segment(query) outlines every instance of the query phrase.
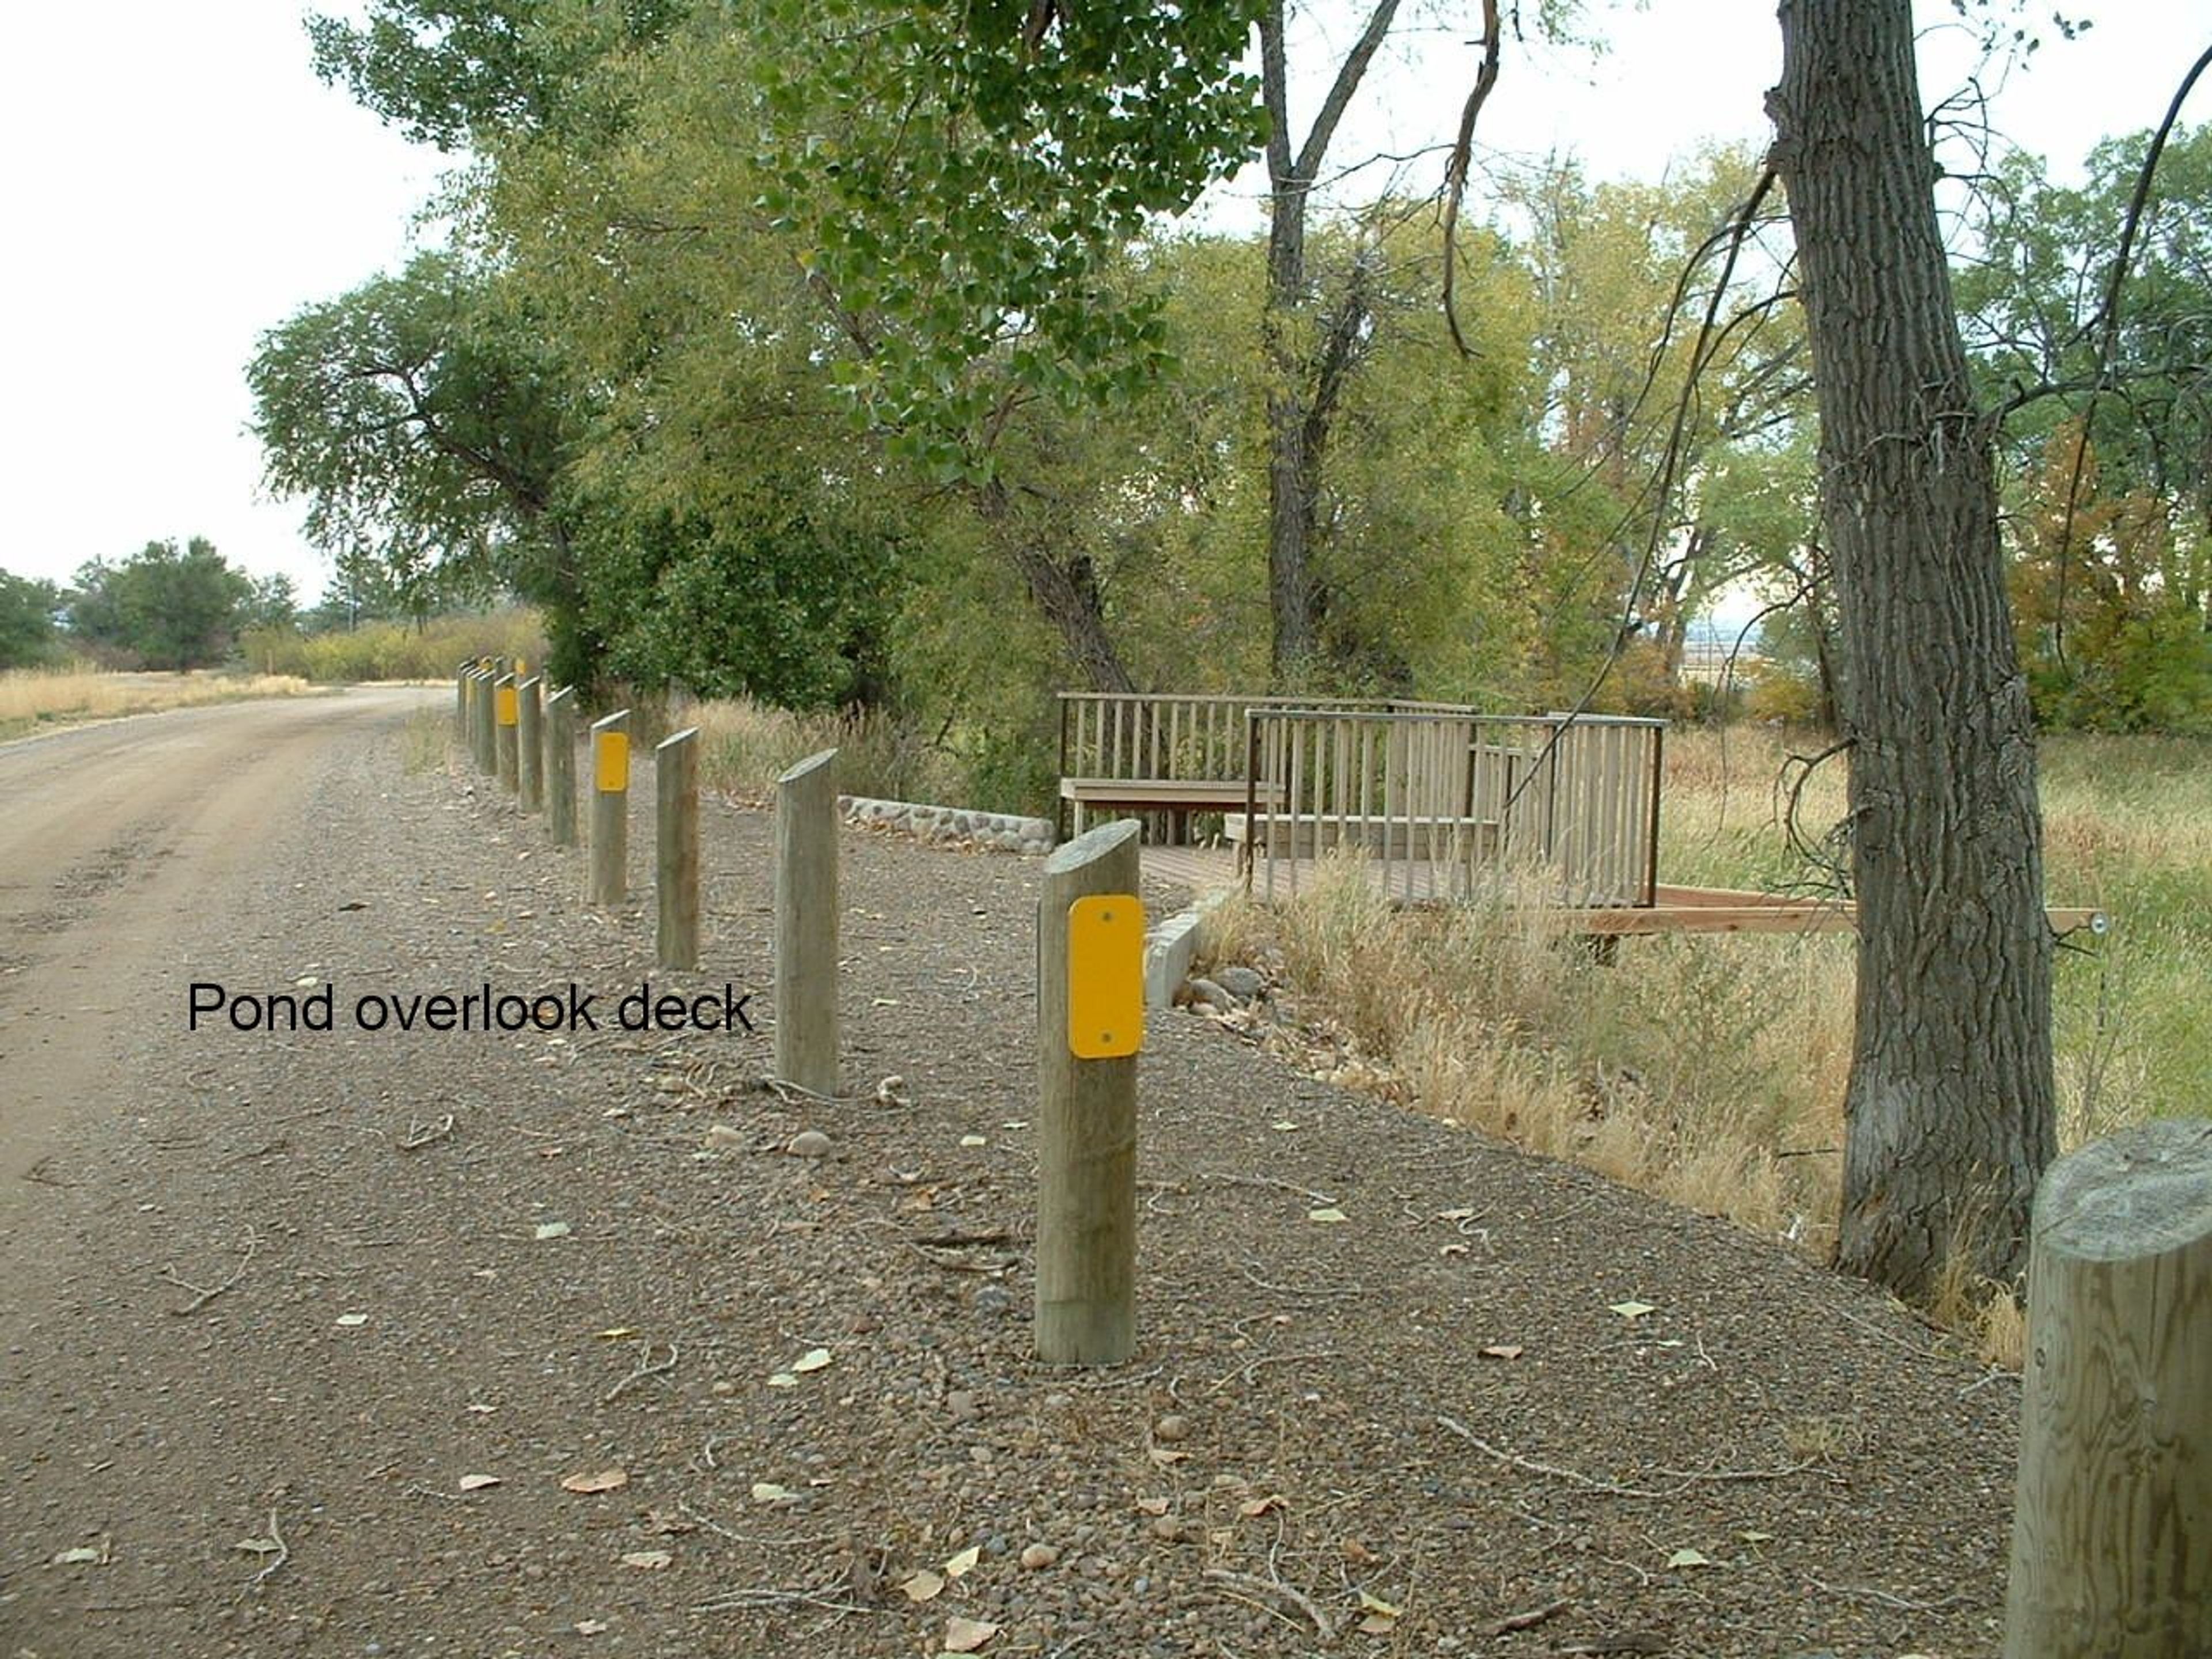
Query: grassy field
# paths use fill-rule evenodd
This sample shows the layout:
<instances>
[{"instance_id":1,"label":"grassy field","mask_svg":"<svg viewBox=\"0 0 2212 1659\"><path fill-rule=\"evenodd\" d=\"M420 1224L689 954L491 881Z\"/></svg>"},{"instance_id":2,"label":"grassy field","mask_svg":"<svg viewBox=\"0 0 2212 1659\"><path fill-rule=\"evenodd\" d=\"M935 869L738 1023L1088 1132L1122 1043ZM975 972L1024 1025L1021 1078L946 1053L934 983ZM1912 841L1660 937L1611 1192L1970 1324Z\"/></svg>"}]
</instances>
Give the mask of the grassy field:
<instances>
[{"instance_id":1,"label":"grassy field","mask_svg":"<svg viewBox=\"0 0 2212 1659\"><path fill-rule=\"evenodd\" d=\"M1336 879L1272 916L1235 904L1220 912L1204 948L1212 959L1269 957L1329 1015L1346 1076L1540 1152L1578 1160L1631 1184L1825 1255L1835 1237L1851 1024L1852 942L1848 937L1709 936L1628 939L1611 968L1547 940L1509 902L1448 915L1391 913L1358 881ZM2212 1029L2201 1000L2212 978L2212 744L2148 738L2057 736L2043 747L2049 895L2054 903L2102 906L2113 920L2108 936L2061 950L2054 992L2063 1140L2068 1147L2144 1116L2203 1112L2212 1099ZM1668 739L1660 870L1667 882L1793 890L1820 877L1781 827L1798 774L1784 739L1768 732L1682 731ZM1842 815L1844 775L1832 760L1797 788L1796 823L1814 848ZM2013 1359L2019 1331L2008 1302L1988 1315L1984 1352Z\"/></svg>"},{"instance_id":2,"label":"grassy field","mask_svg":"<svg viewBox=\"0 0 2212 1659\"><path fill-rule=\"evenodd\" d=\"M248 698L304 695L314 690L304 679L285 675L199 672L185 674L108 672L77 668L14 671L0 673L0 741L52 726Z\"/></svg>"}]
</instances>

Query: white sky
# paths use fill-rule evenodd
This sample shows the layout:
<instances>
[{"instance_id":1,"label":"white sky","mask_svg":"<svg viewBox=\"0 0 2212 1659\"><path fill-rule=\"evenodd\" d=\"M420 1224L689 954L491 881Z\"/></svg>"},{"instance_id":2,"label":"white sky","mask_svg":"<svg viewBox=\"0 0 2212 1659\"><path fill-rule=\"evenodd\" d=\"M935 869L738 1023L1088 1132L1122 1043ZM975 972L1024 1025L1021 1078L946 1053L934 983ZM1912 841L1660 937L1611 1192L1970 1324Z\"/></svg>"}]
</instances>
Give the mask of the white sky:
<instances>
[{"instance_id":1,"label":"white sky","mask_svg":"<svg viewBox=\"0 0 2212 1659\"><path fill-rule=\"evenodd\" d=\"M264 501L242 370L258 334L308 301L336 295L404 257L410 217L433 188L440 158L407 146L311 74L299 0L115 0L114 4L15 7L0 66L0 137L11 167L11 246L0 269L0 342L15 389L0 404L0 476L8 532L0 569L64 580L91 557L125 558L149 539L202 534L254 574L289 572L308 598L320 589L325 564L300 536L298 504ZM1593 176L1657 176L1669 158L1709 138L1764 141L1763 94L1780 65L1773 0L1655 0L1642 11L1592 6L1612 50L1598 59L1562 49L1510 50L1480 132L1484 145L1513 152L1579 151ZM2184 69L2212 36L2212 6L2201 0L2099 0L2094 30L2075 43L2053 39L1995 94L1998 126L2069 170L2100 135L2153 125ZM1338 154L1417 148L1449 137L1475 58L1472 27L1416 33L1364 91ZM1972 64L1947 0L1924 0L1923 81L1948 92ZM1431 156L1411 166L1408 185L1431 187L1441 163ZM2212 88L2189 115L2212 119Z\"/></svg>"}]
</instances>

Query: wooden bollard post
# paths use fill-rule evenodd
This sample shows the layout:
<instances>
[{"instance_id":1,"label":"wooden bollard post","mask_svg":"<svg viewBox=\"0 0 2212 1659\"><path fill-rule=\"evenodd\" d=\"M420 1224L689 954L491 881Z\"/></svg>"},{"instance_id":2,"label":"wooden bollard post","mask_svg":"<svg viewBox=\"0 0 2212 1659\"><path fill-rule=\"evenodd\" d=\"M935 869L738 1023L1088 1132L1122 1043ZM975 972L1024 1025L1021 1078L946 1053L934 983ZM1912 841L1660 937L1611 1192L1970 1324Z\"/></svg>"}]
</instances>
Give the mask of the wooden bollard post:
<instances>
[{"instance_id":1,"label":"wooden bollard post","mask_svg":"<svg viewBox=\"0 0 2212 1659\"><path fill-rule=\"evenodd\" d=\"M542 765L550 836L555 846L573 846L576 843L575 715L573 688L564 687L547 699L544 711L544 754Z\"/></svg>"},{"instance_id":2,"label":"wooden bollard post","mask_svg":"<svg viewBox=\"0 0 2212 1659\"><path fill-rule=\"evenodd\" d=\"M1127 1360L1134 1347L1135 1160L1138 1052L1143 1034L1143 911L1138 897L1139 823L1125 818L1091 830L1054 852L1044 866L1038 926L1037 1019L1041 1103L1038 1117L1039 1191L1036 1224L1035 1340L1037 1356L1047 1363L1103 1365Z\"/></svg>"},{"instance_id":3,"label":"wooden bollard post","mask_svg":"<svg viewBox=\"0 0 2212 1659\"><path fill-rule=\"evenodd\" d=\"M542 809L544 750L542 732L541 678L532 675L517 684L517 764L519 806L524 813L535 813Z\"/></svg>"},{"instance_id":4,"label":"wooden bollard post","mask_svg":"<svg viewBox=\"0 0 2212 1659\"><path fill-rule=\"evenodd\" d=\"M478 671L475 690L475 753L479 771L488 775L495 775L497 744L493 677L488 668Z\"/></svg>"},{"instance_id":5,"label":"wooden bollard post","mask_svg":"<svg viewBox=\"0 0 2212 1659\"><path fill-rule=\"evenodd\" d=\"M2212 1653L2212 1122L2168 1118L2144 1123L2069 1155L2045 1175L2034 1201L2021 1449L2006 1622L2005 1659L2199 1659Z\"/></svg>"},{"instance_id":6,"label":"wooden bollard post","mask_svg":"<svg viewBox=\"0 0 2212 1659\"><path fill-rule=\"evenodd\" d=\"M604 717L591 727L593 787L591 826L589 899L592 903L611 906L623 902L627 896L627 816L629 779L629 712L626 708Z\"/></svg>"},{"instance_id":7,"label":"wooden bollard post","mask_svg":"<svg viewBox=\"0 0 2212 1659\"><path fill-rule=\"evenodd\" d=\"M517 721L519 717L519 703L513 674L502 673L495 682L496 776L501 787L512 794L519 788Z\"/></svg>"},{"instance_id":8,"label":"wooden bollard post","mask_svg":"<svg viewBox=\"0 0 2212 1659\"><path fill-rule=\"evenodd\" d=\"M696 969L699 956L700 866L696 728L689 728L669 737L656 747L656 958L659 968L678 972Z\"/></svg>"},{"instance_id":9,"label":"wooden bollard post","mask_svg":"<svg viewBox=\"0 0 2212 1659\"><path fill-rule=\"evenodd\" d=\"M774 1067L778 1078L821 1097L836 1094L838 1068L838 829L835 773L836 749L816 753L784 773L778 780L775 814L776 851Z\"/></svg>"},{"instance_id":10,"label":"wooden bollard post","mask_svg":"<svg viewBox=\"0 0 2212 1659\"><path fill-rule=\"evenodd\" d=\"M471 728L469 721L469 684L471 663L465 660L458 669L456 678L456 739L465 744L471 740Z\"/></svg>"}]
</instances>

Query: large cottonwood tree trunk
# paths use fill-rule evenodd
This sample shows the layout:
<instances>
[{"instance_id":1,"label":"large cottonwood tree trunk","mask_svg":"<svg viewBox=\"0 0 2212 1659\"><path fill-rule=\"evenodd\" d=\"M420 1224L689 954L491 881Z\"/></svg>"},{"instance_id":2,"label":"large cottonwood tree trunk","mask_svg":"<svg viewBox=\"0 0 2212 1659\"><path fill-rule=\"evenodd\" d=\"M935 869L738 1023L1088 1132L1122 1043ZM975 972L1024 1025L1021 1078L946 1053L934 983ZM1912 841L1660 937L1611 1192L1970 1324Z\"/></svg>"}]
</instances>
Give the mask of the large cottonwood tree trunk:
<instances>
[{"instance_id":1,"label":"large cottonwood tree trunk","mask_svg":"<svg viewBox=\"0 0 2212 1659\"><path fill-rule=\"evenodd\" d=\"M1911 1297L1924 1297L1958 1240L1984 1273L2008 1280L2024 1267L2032 1190L2056 1150L2050 1015L2051 939L2045 916L2033 726L2006 600L1990 431L1973 405L1932 195L1935 169L1924 135L1909 0L1783 0L1784 70L1770 101L1802 274L1820 415L1823 524L1850 672L1843 696L1859 930L1856 1011L1838 1264Z\"/></svg>"}]
</instances>

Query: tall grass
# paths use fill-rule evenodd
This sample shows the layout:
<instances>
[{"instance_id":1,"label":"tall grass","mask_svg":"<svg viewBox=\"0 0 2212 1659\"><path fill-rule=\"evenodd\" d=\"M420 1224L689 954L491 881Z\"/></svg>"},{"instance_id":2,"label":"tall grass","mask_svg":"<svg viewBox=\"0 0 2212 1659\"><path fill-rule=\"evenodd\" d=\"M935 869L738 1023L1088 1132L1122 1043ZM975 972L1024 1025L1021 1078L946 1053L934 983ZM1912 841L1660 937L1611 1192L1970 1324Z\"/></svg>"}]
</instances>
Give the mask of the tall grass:
<instances>
[{"instance_id":1,"label":"tall grass","mask_svg":"<svg viewBox=\"0 0 2212 1659\"><path fill-rule=\"evenodd\" d=\"M1826 1255L1835 1237L1852 1020L1853 942L1849 937L1698 936L1626 939L1611 967L1545 934L1510 892L1462 911L1393 912L1354 868L1339 867L1273 915L1236 902L1216 910L1204 933L1203 959L1267 959L1325 1016L1323 1065L1438 1114ZM2154 1115L2203 1112L2212 1097L2212 1024L2202 1017L2203 988L2212 981L2212 744L2069 735L2046 741L2042 765L2049 891L2055 904L2102 906L2114 922L2107 938L2060 952L2054 1008L2063 1146ZM1803 850L1839 852L1826 832L1844 817L1844 763L1833 758L1806 775L1782 737L1765 732L1670 733L1662 800L1662 880L1685 884L1802 890L1828 878ZM2018 1323L2008 1300L1981 1318L1985 1352L2002 1358L2017 1351ZM1798 844L1784 830L1794 805Z\"/></svg>"},{"instance_id":2,"label":"tall grass","mask_svg":"<svg viewBox=\"0 0 2212 1659\"><path fill-rule=\"evenodd\" d=\"M46 724L114 717L239 699L306 694L313 689L302 679L291 676L259 674L111 672L76 667L15 670L0 673L0 738L19 735Z\"/></svg>"},{"instance_id":3,"label":"tall grass","mask_svg":"<svg viewBox=\"0 0 2212 1659\"><path fill-rule=\"evenodd\" d=\"M737 698L696 702L672 708L660 717L670 726L689 724L699 728L702 786L746 800L763 801L774 797L776 778L800 759L825 749L838 749L837 787L841 793L938 804L966 804L965 780L957 760L929 745L915 728L881 713L793 712Z\"/></svg>"},{"instance_id":4,"label":"tall grass","mask_svg":"<svg viewBox=\"0 0 2212 1659\"><path fill-rule=\"evenodd\" d=\"M450 679L462 660L482 656L519 657L536 665L545 656L544 631L535 611L509 609L477 615L449 615L431 618L421 626L397 622L374 622L352 629L304 635L288 629L252 630L240 642L240 654L249 666L264 672L295 675L320 684Z\"/></svg>"}]
</instances>

